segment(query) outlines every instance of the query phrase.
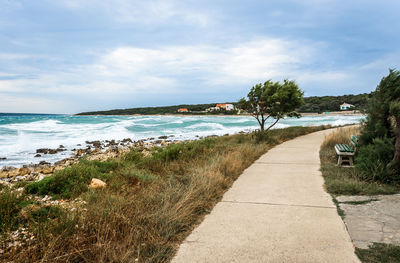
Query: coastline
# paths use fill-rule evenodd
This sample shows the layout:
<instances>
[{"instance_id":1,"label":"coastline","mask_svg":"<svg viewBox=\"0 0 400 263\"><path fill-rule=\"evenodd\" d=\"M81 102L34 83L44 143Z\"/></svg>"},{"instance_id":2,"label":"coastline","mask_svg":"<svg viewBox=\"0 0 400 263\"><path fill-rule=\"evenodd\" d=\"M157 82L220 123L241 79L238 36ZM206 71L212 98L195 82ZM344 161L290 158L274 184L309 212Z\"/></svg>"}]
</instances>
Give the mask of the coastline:
<instances>
[{"instance_id":1,"label":"coastline","mask_svg":"<svg viewBox=\"0 0 400 263\"><path fill-rule=\"evenodd\" d=\"M213 136L220 136L228 134L236 134L242 132L249 132L258 128L252 125L251 129L248 125L241 126L241 122L249 120L255 120L251 115L197 115L175 114L173 115L122 115L130 122L127 124L116 126L123 131L130 125L136 125L139 127L146 127L151 130L153 125L149 123L148 116L152 124L151 117L156 116L158 121L156 121L161 128L152 134L150 133L141 133L141 130L135 131L130 130L122 135L112 136L114 131L111 129L103 130L103 124L109 122L107 117L111 117L114 115L105 115L104 121L99 118L102 127L96 129L97 133L87 134L80 140L76 140L71 144L70 142L58 140L57 143L47 144L37 144L27 152L23 158L18 156L14 153L3 151L3 154L0 153L0 171L4 168L40 165L40 163L49 164L47 163L56 164L60 161L67 159L74 158L76 152L88 151L87 147L91 146L85 142L98 140L98 144L105 144L112 140L118 144L122 141L149 141L149 143L157 142L164 137L175 137L167 140L178 141L196 140L202 137ZM295 126L302 126L327 125L331 123L334 125L345 125L340 120L340 116L362 116L362 114L352 111L344 112L333 112L329 114L323 114L309 113L303 114L304 120L294 118L281 121L282 127ZM180 128L181 123L186 123L185 119L178 120L182 117L189 117L194 119L192 120L188 118L188 125L183 125L182 129L190 128L184 133L180 132ZM91 121L94 115L90 115L87 120L77 121L78 125L85 124ZM146 117L142 120L138 121L134 118L129 118L128 116ZM26 129L30 129L29 122L23 128L19 128L22 132ZM70 132L80 133L74 125ZM220 125L220 121L216 120L227 116L232 117L221 120L222 126ZM174 125L172 129L166 130L170 122ZM56 127L50 126L56 131L66 127ZM110 136L99 136L100 131ZM316 117L315 124L313 119L308 119L305 117ZM203 126L212 127L212 129L205 130ZM50 120L50 125L59 125ZM43 131L42 125L36 130ZM242 120L232 120L239 116ZM196 127L198 121L200 129ZM172 121L167 117L173 117ZM71 120L70 124L75 124ZM215 129L214 125L219 125ZM71 139L66 136L66 140ZM235 123L232 127L231 122ZM177 126L173 123L178 123Z\"/></svg>"},{"instance_id":2,"label":"coastline","mask_svg":"<svg viewBox=\"0 0 400 263\"><path fill-rule=\"evenodd\" d=\"M122 242L127 249L152 247L149 254L134 251L138 258L151 261L162 255L162 262L172 258L176 247L180 244L202 217L211 209L239 175L262 154L275 145L298 136L329 128L328 126L286 128L284 133L271 129L272 141L255 143L255 137L250 134L241 134L230 136L223 136L186 143L181 143L168 147L154 147L150 149L140 148L103 161L80 160L76 163L71 163L69 167L47 175L39 181L33 180L22 181L8 186L1 186L4 195L15 197L7 199L10 204L19 208L6 215L19 220L13 222L11 231L5 225L6 235L5 246L0 248L1 255L8 259L23 258L34 258L41 259L45 256L46 261L66 255L70 255L85 243L88 253L87 258L95 259L103 251L117 252ZM107 240L108 246L101 246L92 238L93 226L99 226L100 221L102 226L95 229L102 240ZM137 228L140 232L138 235L156 237L148 239L123 239L128 235L137 235ZM91 182L96 179L106 183L103 187L93 187ZM116 236L109 236L110 229L121 229ZM167 236L160 234L160 229L169 229L171 234ZM40 211L41 217L34 217ZM161 245L154 247L155 242ZM30 217L36 219L27 221ZM80 243L74 243L79 238ZM169 248L165 254L165 247Z\"/></svg>"},{"instance_id":3,"label":"coastline","mask_svg":"<svg viewBox=\"0 0 400 263\"><path fill-rule=\"evenodd\" d=\"M71 116L78 116L76 117L85 116L136 116L140 117L149 116L162 116L185 117L194 117L192 116L199 117L252 117L252 115L250 114L225 114L227 115L221 114L184 114L174 113L171 113L167 114L122 114L108 115L104 114L82 115L74 114ZM336 111L327 113L322 113L310 112L300 113L302 117L305 116L362 116L366 115L358 111Z\"/></svg>"}]
</instances>

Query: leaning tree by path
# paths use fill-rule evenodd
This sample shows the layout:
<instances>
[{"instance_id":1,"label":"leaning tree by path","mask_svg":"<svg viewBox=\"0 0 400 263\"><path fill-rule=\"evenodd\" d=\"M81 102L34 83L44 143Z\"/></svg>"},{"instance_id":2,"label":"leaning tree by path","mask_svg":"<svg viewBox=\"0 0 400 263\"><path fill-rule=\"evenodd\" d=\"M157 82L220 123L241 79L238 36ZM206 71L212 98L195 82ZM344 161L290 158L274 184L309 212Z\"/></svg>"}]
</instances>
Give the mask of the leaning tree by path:
<instances>
[{"instance_id":1,"label":"leaning tree by path","mask_svg":"<svg viewBox=\"0 0 400 263\"><path fill-rule=\"evenodd\" d=\"M240 107L252 115L259 123L261 132L267 131L273 127L279 120L285 117L300 117L301 115L295 110L303 104L303 91L301 91L295 81L285 79L282 83L269 80L262 84L262 83L253 86L247 96L247 99L244 98L240 99L238 103ZM269 118L274 119L273 123L265 129L265 123Z\"/></svg>"}]
</instances>

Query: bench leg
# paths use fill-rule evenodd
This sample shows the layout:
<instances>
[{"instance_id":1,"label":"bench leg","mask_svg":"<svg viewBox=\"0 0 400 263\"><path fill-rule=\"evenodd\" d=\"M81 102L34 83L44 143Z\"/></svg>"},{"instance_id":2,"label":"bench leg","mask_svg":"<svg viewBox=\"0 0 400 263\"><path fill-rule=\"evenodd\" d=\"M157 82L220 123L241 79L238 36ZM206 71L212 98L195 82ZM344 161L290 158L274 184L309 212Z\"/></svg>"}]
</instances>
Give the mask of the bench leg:
<instances>
[{"instance_id":1,"label":"bench leg","mask_svg":"<svg viewBox=\"0 0 400 263\"><path fill-rule=\"evenodd\" d=\"M349 156L348 159L349 157L349 162L350 166L353 166L354 164L353 160L353 156Z\"/></svg>"},{"instance_id":2,"label":"bench leg","mask_svg":"<svg viewBox=\"0 0 400 263\"><path fill-rule=\"evenodd\" d=\"M337 165L340 166L341 166L342 162L342 156L340 155L338 155L338 160Z\"/></svg>"}]
</instances>

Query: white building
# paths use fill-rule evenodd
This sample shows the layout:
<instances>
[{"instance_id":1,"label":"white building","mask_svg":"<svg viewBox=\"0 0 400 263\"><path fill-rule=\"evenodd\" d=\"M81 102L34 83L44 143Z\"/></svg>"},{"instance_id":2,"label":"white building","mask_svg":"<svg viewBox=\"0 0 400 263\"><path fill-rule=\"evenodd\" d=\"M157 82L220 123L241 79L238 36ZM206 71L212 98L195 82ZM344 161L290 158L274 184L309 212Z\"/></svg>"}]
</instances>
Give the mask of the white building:
<instances>
[{"instance_id":1,"label":"white building","mask_svg":"<svg viewBox=\"0 0 400 263\"><path fill-rule=\"evenodd\" d=\"M340 110L350 110L350 108L354 108L355 106L351 104L346 103L342 103L344 104L340 105Z\"/></svg>"},{"instance_id":2,"label":"white building","mask_svg":"<svg viewBox=\"0 0 400 263\"><path fill-rule=\"evenodd\" d=\"M206 111L207 112L219 111L221 109L218 107L209 107L211 108L207 108Z\"/></svg>"},{"instance_id":3,"label":"white building","mask_svg":"<svg viewBox=\"0 0 400 263\"><path fill-rule=\"evenodd\" d=\"M225 111L230 111L235 109L235 108L233 104L217 104L216 107L222 109L227 110Z\"/></svg>"}]
</instances>

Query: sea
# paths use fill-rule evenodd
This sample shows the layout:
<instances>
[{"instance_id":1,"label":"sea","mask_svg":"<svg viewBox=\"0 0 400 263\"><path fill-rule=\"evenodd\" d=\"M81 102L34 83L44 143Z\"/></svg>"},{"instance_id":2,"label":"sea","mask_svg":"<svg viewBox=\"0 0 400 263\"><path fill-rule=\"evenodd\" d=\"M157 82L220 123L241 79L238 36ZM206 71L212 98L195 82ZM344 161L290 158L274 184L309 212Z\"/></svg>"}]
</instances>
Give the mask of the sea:
<instances>
[{"instance_id":1,"label":"sea","mask_svg":"<svg viewBox=\"0 0 400 263\"><path fill-rule=\"evenodd\" d=\"M257 122L252 116L84 116L37 114L18 114L0 113L0 169L5 166L19 167L26 164L34 164L43 161L53 163L72 155L72 149L86 148L86 141L101 140L119 140L127 138L137 140L174 135L171 139L178 140L195 139L206 136L232 134L253 131L259 127ZM365 117L361 116L329 115L320 115L318 116L307 116L299 118L286 118L279 121L273 128L281 128L293 126L314 126L330 124L334 126L357 123ZM53 155L49 154L39 157L35 157L37 148L58 148L62 144L67 150Z\"/></svg>"}]
</instances>

